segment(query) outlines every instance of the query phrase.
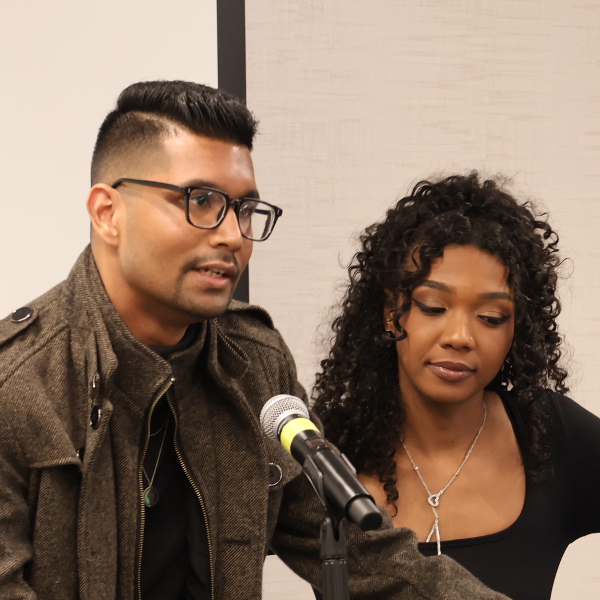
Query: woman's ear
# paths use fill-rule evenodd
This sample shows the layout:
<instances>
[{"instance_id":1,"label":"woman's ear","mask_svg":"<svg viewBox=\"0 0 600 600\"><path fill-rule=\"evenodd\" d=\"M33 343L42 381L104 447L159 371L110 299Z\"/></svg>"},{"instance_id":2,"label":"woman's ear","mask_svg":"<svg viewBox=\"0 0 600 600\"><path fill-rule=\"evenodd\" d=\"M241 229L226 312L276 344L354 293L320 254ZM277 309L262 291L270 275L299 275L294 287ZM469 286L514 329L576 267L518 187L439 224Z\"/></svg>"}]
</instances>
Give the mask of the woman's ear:
<instances>
[{"instance_id":1,"label":"woman's ear","mask_svg":"<svg viewBox=\"0 0 600 600\"><path fill-rule=\"evenodd\" d=\"M383 307L383 311L384 329L387 331L391 329L394 333L395 329L393 319L396 308L393 295L391 291L385 289L385 299Z\"/></svg>"}]
</instances>

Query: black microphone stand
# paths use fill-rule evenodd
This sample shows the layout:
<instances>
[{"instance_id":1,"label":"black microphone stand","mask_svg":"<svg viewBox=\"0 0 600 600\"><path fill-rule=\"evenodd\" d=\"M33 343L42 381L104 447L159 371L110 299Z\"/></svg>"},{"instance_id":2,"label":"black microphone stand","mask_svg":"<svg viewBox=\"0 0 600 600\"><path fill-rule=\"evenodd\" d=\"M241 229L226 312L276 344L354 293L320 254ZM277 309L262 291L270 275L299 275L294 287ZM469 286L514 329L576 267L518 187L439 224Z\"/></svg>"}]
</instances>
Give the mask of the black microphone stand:
<instances>
[{"instance_id":1,"label":"black microphone stand","mask_svg":"<svg viewBox=\"0 0 600 600\"><path fill-rule=\"evenodd\" d=\"M349 595L346 541L342 522L343 516L340 511L335 509L327 499L324 491L323 476L311 457L307 457L303 466L303 470L325 508L326 514L321 523L320 542L321 542L320 557L322 561L322 592L323 600L349 600Z\"/></svg>"},{"instance_id":2,"label":"black microphone stand","mask_svg":"<svg viewBox=\"0 0 600 600\"><path fill-rule=\"evenodd\" d=\"M349 600L347 557L346 541L342 522L339 517L327 508L327 513L321 524L321 548L320 555L322 562L322 594L324 600Z\"/></svg>"}]
</instances>

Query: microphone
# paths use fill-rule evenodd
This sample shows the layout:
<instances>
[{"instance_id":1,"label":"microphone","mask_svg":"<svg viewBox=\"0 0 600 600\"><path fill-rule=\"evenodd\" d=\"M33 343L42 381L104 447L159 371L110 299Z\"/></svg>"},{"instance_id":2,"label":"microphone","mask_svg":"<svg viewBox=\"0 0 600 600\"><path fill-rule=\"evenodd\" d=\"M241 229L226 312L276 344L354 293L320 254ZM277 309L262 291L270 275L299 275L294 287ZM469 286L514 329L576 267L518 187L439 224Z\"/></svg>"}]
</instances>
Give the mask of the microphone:
<instances>
[{"instance_id":1,"label":"microphone","mask_svg":"<svg viewBox=\"0 0 600 600\"><path fill-rule=\"evenodd\" d=\"M261 410L260 419L261 425L268 436L279 441L292 456L301 464L306 475L323 503L331 505L364 531L378 529L382 523L382 516L376 506L372 497L356 476L354 468L345 456L339 453L324 439L316 426L309 418L309 413L305 403L298 398L290 395L282 394L274 397L267 401Z\"/></svg>"}]
</instances>

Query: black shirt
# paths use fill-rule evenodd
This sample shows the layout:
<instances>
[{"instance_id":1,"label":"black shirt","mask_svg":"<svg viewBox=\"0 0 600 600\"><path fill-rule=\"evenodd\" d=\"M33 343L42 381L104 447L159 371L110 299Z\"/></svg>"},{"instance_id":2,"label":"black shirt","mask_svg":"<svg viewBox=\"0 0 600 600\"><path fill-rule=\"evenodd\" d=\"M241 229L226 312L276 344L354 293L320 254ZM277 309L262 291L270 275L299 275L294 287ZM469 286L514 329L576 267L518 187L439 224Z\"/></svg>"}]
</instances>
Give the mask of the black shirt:
<instances>
[{"instance_id":1,"label":"black shirt","mask_svg":"<svg viewBox=\"0 0 600 600\"><path fill-rule=\"evenodd\" d=\"M183 470L175 449L175 420L166 398L162 398L154 409L150 426L150 439L144 461L143 483L147 488L150 479L158 494L158 500L153 506L145 508L145 517L141 572L142 600L204 600L210 598L210 573L208 545L204 516L197 497ZM171 355L190 346L202 332L200 326L190 326L181 342L174 346L151 346L153 350L166 359ZM169 392L171 400L176 403L176 382Z\"/></svg>"},{"instance_id":2,"label":"black shirt","mask_svg":"<svg viewBox=\"0 0 600 600\"><path fill-rule=\"evenodd\" d=\"M553 413L550 417L553 452L552 463L554 476L537 483L528 475L526 481L526 496L521 514L511 526L503 531L487 536L449 541L442 541L440 550L464 566L490 588L505 594L513 600L549 600L558 566L568 545L580 537L600 531L600 506L598 502L600 487L600 419L570 399L551 392ZM519 444L523 453L524 423L515 399L511 393L501 392L501 396L513 426ZM436 542L419 543L419 551L428 556L434 556L437 551Z\"/></svg>"},{"instance_id":3,"label":"black shirt","mask_svg":"<svg viewBox=\"0 0 600 600\"><path fill-rule=\"evenodd\" d=\"M525 502L521 514L511 526L500 532L486 536L441 542L441 551L461 564L490 588L506 595L513 600L550 600L555 576L563 554L570 543L588 534L600 532L600 508L598 500L600 491L600 419L567 397L549 392L552 403L552 414L548 415L553 449L552 465L555 476L537 483L527 474ZM524 454L525 425L514 395L509 392L499 392L513 426L519 446ZM437 555L437 542L418 543L419 550L426 556ZM315 589L315 597L320 600L323 596Z\"/></svg>"}]
</instances>

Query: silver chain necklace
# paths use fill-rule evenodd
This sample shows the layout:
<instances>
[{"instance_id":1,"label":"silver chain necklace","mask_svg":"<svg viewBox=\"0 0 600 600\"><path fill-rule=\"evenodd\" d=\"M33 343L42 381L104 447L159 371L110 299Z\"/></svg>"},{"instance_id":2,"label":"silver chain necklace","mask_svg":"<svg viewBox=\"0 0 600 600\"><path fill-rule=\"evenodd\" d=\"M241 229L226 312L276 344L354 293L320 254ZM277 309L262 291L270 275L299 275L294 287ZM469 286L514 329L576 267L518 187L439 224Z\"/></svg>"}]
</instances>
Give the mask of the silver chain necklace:
<instances>
[{"instance_id":1,"label":"silver chain necklace","mask_svg":"<svg viewBox=\"0 0 600 600\"><path fill-rule=\"evenodd\" d=\"M432 494L419 469L415 463L411 454L402 441L402 446L428 495L428 502L433 512L435 520L433 525L427 537L426 542L430 541L435 532L437 544L437 554L441 555L441 541L439 525L439 516L436 509L439 505L441 496L445 492L458 476L471 454L481 434L485 424L487 416L487 409L485 403L483 403L484 414L482 423L461 464L445 486L436 494Z\"/></svg>"},{"instance_id":2,"label":"silver chain necklace","mask_svg":"<svg viewBox=\"0 0 600 600\"><path fill-rule=\"evenodd\" d=\"M153 484L156 475L162 452L167 432L169 421L168 417L165 423L162 428L161 428L153 434L150 434L150 437L157 434L162 430L164 430L156 461L153 472L150 478L143 464L142 465L142 471L148 482L148 486L143 491L143 497L146 507L151 508L158 504L160 497L158 490Z\"/></svg>"}]
</instances>

